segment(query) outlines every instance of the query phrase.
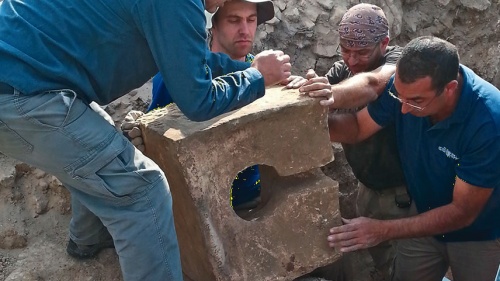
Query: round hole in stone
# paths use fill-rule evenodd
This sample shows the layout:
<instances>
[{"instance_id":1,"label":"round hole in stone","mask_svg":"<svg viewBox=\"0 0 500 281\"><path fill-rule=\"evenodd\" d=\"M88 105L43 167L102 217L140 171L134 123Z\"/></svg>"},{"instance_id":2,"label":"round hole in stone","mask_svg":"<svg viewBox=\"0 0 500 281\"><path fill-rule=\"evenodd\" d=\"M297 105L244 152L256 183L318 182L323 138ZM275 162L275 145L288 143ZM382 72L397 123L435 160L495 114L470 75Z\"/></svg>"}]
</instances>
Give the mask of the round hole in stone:
<instances>
[{"instance_id":1,"label":"round hole in stone","mask_svg":"<svg viewBox=\"0 0 500 281\"><path fill-rule=\"evenodd\" d=\"M260 164L258 165L252 165L244 169L238 173L232 183L230 197L230 202L233 209L239 217L245 220L251 221L259 219L263 215L262 211L272 196L273 189L269 187L272 183L272 180L275 176L276 172L274 168L270 166Z\"/></svg>"},{"instance_id":2,"label":"round hole in stone","mask_svg":"<svg viewBox=\"0 0 500 281\"><path fill-rule=\"evenodd\" d=\"M252 165L238 172L231 185L230 198L230 203L235 211L242 210L250 210L256 208L260 203L261 199L260 195L261 191L261 178L260 174L259 165Z\"/></svg>"}]
</instances>

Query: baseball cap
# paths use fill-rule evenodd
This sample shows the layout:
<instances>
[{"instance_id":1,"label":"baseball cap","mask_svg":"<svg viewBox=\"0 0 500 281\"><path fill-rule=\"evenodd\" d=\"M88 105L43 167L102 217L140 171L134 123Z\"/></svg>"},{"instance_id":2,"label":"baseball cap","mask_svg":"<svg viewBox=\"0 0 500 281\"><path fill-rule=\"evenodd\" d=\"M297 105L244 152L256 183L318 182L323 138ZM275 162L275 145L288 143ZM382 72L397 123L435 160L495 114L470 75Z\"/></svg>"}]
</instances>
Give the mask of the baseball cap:
<instances>
[{"instance_id":1,"label":"baseball cap","mask_svg":"<svg viewBox=\"0 0 500 281\"><path fill-rule=\"evenodd\" d=\"M274 16L274 6L272 0L240 0L243 1L252 3L256 3L257 7L257 23L258 25L267 21L271 20ZM205 10L206 21L207 23L205 28L210 29L212 26L212 17L216 14L219 9L218 7L217 10L213 13L211 13ZM237 0L230 0L233 1L239 1Z\"/></svg>"}]
</instances>

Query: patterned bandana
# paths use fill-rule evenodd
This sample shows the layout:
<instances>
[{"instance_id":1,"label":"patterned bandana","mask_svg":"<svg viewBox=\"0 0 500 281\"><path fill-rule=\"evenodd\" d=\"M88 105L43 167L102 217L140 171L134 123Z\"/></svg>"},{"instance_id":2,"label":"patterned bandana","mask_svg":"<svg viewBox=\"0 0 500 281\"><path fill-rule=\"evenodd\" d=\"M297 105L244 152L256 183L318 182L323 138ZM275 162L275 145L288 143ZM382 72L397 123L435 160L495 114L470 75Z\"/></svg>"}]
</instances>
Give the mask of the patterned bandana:
<instances>
[{"instance_id":1,"label":"patterned bandana","mask_svg":"<svg viewBox=\"0 0 500 281\"><path fill-rule=\"evenodd\" d=\"M345 13L339 25L338 30L341 40L343 40L347 43L347 47L364 47L372 45L379 42L388 35L388 22L383 11L380 7L370 4L366 4L362 3L354 6Z\"/></svg>"}]
</instances>

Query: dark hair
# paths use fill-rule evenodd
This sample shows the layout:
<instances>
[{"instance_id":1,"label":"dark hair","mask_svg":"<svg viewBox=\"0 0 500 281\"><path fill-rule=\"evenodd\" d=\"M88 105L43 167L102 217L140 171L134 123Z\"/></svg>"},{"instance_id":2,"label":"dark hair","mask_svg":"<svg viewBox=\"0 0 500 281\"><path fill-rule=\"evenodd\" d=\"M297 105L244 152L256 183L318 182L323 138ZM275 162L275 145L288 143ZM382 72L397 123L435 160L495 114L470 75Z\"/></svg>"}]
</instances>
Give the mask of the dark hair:
<instances>
[{"instance_id":1,"label":"dark hair","mask_svg":"<svg viewBox=\"0 0 500 281\"><path fill-rule=\"evenodd\" d=\"M219 18L219 14L221 13L215 12L212 17L212 25L217 22L218 22Z\"/></svg>"},{"instance_id":2,"label":"dark hair","mask_svg":"<svg viewBox=\"0 0 500 281\"><path fill-rule=\"evenodd\" d=\"M207 32L207 44L209 49L211 50L213 42L213 35L211 29L208 29Z\"/></svg>"},{"instance_id":3,"label":"dark hair","mask_svg":"<svg viewBox=\"0 0 500 281\"><path fill-rule=\"evenodd\" d=\"M459 56L456 47L452 44L442 39L431 36L423 36L411 40L404 48L401 56L397 64L397 71L398 77L404 84L412 83L419 79L429 76L432 80L432 85L439 96L447 84L451 81L457 78L459 67Z\"/></svg>"}]
</instances>

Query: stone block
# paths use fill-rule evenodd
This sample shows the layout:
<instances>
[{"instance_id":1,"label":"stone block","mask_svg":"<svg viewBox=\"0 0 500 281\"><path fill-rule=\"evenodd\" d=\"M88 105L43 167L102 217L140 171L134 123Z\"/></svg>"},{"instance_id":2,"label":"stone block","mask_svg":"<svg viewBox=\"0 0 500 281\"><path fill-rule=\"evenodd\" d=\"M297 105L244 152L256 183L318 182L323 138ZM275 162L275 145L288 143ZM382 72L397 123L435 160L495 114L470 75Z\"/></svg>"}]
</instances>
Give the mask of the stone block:
<instances>
[{"instance_id":1,"label":"stone block","mask_svg":"<svg viewBox=\"0 0 500 281\"><path fill-rule=\"evenodd\" d=\"M140 119L147 155L155 161L166 174L172 192L175 223L180 247L183 270L186 276L193 281L235 280L290 280L337 260L341 254L328 247L326 239L330 227L340 224L338 197L338 183L323 174L318 168L334 160L328 134L326 110L319 105L318 100L299 95L297 91L275 87L266 90L265 96L249 105L204 122L189 121L174 104L147 114ZM255 209L237 214L230 205L230 187L238 171L259 163L262 189L260 205Z\"/></svg>"}]
</instances>

